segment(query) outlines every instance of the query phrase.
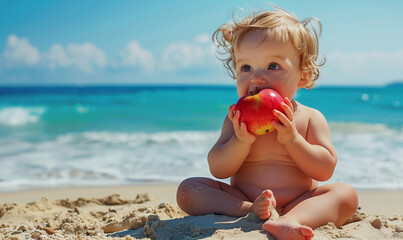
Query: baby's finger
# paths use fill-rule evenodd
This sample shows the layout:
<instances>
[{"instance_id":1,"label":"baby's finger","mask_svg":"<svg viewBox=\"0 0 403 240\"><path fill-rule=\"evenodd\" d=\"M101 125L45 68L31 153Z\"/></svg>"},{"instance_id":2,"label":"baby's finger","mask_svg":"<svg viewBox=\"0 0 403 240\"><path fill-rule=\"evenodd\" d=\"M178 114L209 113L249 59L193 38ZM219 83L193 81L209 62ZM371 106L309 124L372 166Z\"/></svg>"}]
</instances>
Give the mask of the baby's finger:
<instances>
[{"instance_id":1,"label":"baby's finger","mask_svg":"<svg viewBox=\"0 0 403 240\"><path fill-rule=\"evenodd\" d=\"M230 111L234 112L235 110L235 104L233 104L229 107L229 111Z\"/></svg>"},{"instance_id":2,"label":"baby's finger","mask_svg":"<svg viewBox=\"0 0 403 240\"><path fill-rule=\"evenodd\" d=\"M234 104L229 107L228 116L231 121L233 120L235 114L234 109L235 111L235 104Z\"/></svg>"},{"instance_id":3,"label":"baby's finger","mask_svg":"<svg viewBox=\"0 0 403 240\"><path fill-rule=\"evenodd\" d=\"M236 112L235 110L235 115L233 116L232 121L235 131L236 130L240 128L240 116L241 114L239 110L237 110Z\"/></svg>"},{"instance_id":4,"label":"baby's finger","mask_svg":"<svg viewBox=\"0 0 403 240\"><path fill-rule=\"evenodd\" d=\"M285 114L290 121L292 121L294 117L292 108L288 107L290 106L285 103L281 103L281 108L284 110Z\"/></svg>"},{"instance_id":5,"label":"baby's finger","mask_svg":"<svg viewBox=\"0 0 403 240\"><path fill-rule=\"evenodd\" d=\"M245 134L245 133L249 132L247 130L247 127L245 123L243 122L241 122L240 125L240 129L241 133Z\"/></svg>"},{"instance_id":6,"label":"baby's finger","mask_svg":"<svg viewBox=\"0 0 403 240\"><path fill-rule=\"evenodd\" d=\"M291 102L288 98L289 97L285 97L284 100L284 101L291 109L292 110L293 110L293 106Z\"/></svg>"},{"instance_id":7,"label":"baby's finger","mask_svg":"<svg viewBox=\"0 0 403 240\"><path fill-rule=\"evenodd\" d=\"M281 123L283 126L287 127L287 128L291 126L291 120L288 118L281 112L277 110L273 110L273 113Z\"/></svg>"},{"instance_id":8,"label":"baby's finger","mask_svg":"<svg viewBox=\"0 0 403 240\"><path fill-rule=\"evenodd\" d=\"M274 120L272 122L272 126L278 131L282 128L284 128L284 126L280 123Z\"/></svg>"},{"instance_id":9,"label":"baby's finger","mask_svg":"<svg viewBox=\"0 0 403 240\"><path fill-rule=\"evenodd\" d=\"M256 134L255 136L254 134L249 132L247 128L247 126L245 122L241 122L240 125L239 134L245 138L248 139L248 142L254 142L256 138Z\"/></svg>"}]
</instances>

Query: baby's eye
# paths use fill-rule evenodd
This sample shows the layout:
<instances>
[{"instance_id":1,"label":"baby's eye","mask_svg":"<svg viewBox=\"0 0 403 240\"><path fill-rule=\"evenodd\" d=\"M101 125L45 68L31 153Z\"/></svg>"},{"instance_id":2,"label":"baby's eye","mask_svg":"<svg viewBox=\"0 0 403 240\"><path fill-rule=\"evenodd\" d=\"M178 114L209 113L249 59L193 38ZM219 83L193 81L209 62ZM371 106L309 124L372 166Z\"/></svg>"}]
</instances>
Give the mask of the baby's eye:
<instances>
[{"instance_id":1,"label":"baby's eye","mask_svg":"<svg viewBox=\"0 0 403 240\"><path fill-rule=\"evenodd\" d=\"M241 71L246 72L248 72L252 70L251 66L247 65L243 65L241 68Z\"/></svg>"},{"instance_id":2,"label":"baby's eye","mask_svg":"<svg viewBox=\"0 0 403 240\"><path fill-rule=\"evenodd\" d=\"M280 68L280 66L279 65L275 63L271 63L268 67L268 70L279 70Z\"/></svg>"}]
</instances>

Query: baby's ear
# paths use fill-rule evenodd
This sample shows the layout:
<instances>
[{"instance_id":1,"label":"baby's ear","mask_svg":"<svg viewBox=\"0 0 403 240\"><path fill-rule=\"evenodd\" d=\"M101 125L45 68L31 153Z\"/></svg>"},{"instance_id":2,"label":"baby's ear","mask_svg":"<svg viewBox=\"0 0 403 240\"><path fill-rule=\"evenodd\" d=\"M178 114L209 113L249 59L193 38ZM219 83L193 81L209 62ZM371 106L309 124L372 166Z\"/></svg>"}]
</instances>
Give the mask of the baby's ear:
<instances>
[{"instance_id":1,"label":"baby's ear","mask_svg":"<svg viewBox=\"0 0 403 240\"><path fill-rule=\"evenodd\" d=\"M311 81L312 83L312 73L307 73L302 72L301 74L301 78L298 84L298 88L303 88L308 87L309 89L310 85Z\"/></svg>"}]
</instances>

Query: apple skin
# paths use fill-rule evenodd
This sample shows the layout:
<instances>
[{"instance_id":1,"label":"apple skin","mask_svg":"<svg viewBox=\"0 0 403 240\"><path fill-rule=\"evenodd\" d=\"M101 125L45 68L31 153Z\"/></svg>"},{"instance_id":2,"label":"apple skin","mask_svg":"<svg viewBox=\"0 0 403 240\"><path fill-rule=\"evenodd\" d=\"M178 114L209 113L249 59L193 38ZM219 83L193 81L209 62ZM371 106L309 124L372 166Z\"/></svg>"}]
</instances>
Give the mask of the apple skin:
<instances>
[{"instance_id":1,"label":"apple skin","mask_svg":"<svg viewBox=\"0 0 403 240\"><path fill-rule=\"evenodd\" d=\"M281 104L284 100L279 93L274 90L270 89L263 89L258 93L254 95L241 97L238 101L235 107L235 111L239 110L241 113L240 122L245 122L247 127L248 131L256 135L264 135L276 131L272 124L272 120L279 122L279 120L273 114L274 109L284 113L283 109L281 108Z\"/></svg>"}]
</instances>

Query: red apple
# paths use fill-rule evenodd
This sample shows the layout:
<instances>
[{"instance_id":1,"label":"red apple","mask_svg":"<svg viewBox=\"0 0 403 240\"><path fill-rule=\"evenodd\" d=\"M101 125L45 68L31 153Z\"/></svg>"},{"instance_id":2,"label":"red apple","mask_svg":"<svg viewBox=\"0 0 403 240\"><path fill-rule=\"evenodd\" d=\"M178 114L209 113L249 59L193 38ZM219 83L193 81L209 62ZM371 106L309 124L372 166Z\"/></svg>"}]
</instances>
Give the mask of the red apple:
<instances>
[{"instance_id":1,"label":"red apple","mask_svg":"<svg viewBox=\"0 0 403 240\"><path fill-rule=\"evenodd\" d=\"M250 96L245 96L240 98L237 103L235 107L235 111L237 110L241 111L240 122L245 122L247 127L248 131L256 135L264 135L269 133L275 131L275 129L272 125L272 121L279 121L273 114L273 110L275 109L284 113L280 105L284 101L280 94L274 90L270 89L263 89L257 94Z\"/></svg>"}]
</instances>

